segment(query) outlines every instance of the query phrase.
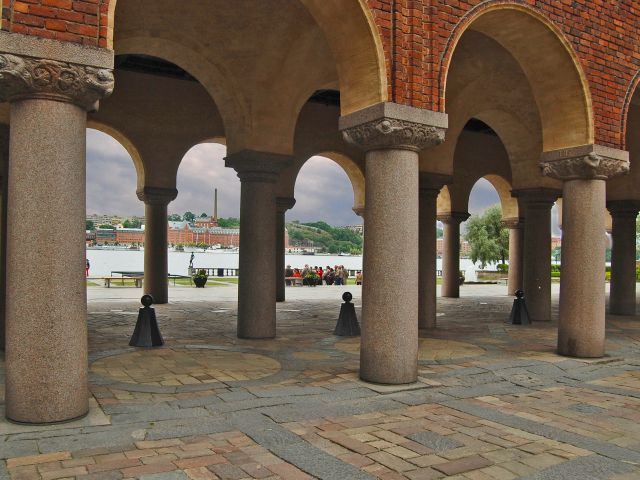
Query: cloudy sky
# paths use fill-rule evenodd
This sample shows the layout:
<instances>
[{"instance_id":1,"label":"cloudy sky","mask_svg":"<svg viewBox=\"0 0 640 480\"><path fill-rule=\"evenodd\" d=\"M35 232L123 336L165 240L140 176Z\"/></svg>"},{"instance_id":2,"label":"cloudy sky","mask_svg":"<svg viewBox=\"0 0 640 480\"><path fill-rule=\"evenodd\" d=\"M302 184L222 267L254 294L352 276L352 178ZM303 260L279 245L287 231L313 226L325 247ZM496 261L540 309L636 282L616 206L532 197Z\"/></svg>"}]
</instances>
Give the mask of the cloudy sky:
<instances>
[{"instance_id":1,"label":"cloudy sky","mask_svg":"<svg viewBox=\"0 0 640 480\"><path fill-rule=\"evenodd\" d=\"M125 215L144 215L143 203L136 197L136 173L131 159L125 149L111 137L90 128L87 133L87 213ZM218 214L222 217L239 217L240 183L234 171L224 166L225 147L217 144L202 144L191 149L184 158L178 172L177 187L179 194L176 200L169 204L169 213L182 214L187 211L211 214L213 210L213 189L218 187ZM362 223L361 219L352 212L353 192L347 176L339 166L330 160L320 157L313 157L302 168L295 187L296 206L287 213L287 220L313 221L323 220L333 225L345 225ZM471 193L469 211L473 214L481 213L489 207L499 202L498 195L489 182L482 179L476 183Z\"/></svg>"}]
</instances>

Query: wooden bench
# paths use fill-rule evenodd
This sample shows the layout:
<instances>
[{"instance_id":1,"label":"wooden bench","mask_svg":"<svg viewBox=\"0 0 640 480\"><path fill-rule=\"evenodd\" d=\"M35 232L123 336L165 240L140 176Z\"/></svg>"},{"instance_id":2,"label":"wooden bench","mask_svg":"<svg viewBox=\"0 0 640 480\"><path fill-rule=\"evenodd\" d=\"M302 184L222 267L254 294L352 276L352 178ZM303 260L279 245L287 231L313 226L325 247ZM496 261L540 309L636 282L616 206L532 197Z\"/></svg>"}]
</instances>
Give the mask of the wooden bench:
<instances>
[{"instance_id":1,"label":"wooden bench","mask_svg":"<svg viewBox=\"0 0 640 480\"><path fill-rule=\"evenodd\" d=\"M104 277L87 277L87 280L104 280L104 287L110 288L112 282L121 281L122 286L126 285L125 284L125 280L132 280L135 287L141 289L143 281L143 277L139 276L133 277L124 277L106 276Z\"/></svg>"},{"instance_id":2,"label":"wooden bench","mask_svg":"<svg viewBox=\"0 0 640 480\"><path fill-rule=\"evenodd\" d=\"M299 277L285 277L286 282L287 281L291 281L291 286L303 286L303 278Z\"/></svg>"}]
</instances>

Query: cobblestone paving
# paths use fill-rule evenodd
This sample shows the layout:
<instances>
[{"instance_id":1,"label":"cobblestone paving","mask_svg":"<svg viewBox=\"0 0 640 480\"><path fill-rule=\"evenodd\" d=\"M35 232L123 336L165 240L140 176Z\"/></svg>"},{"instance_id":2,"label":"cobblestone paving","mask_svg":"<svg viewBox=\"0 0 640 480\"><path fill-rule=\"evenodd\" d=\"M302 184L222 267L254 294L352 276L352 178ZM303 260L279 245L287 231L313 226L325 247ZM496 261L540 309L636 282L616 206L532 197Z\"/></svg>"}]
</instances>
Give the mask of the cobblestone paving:
<instances>
[{"instance_id":1,"label":"cobblestone paving","mask_svg":"<svg viewBox=\"0 0 640 480\"><path fill-rule=\"evenodd\" d=\"M186 299L155 308L167 346L149 351L127 347L139 306L130 300L102 299L89 302L92 412L85 420L47 427L17 426L0 420L0 477L24 480L72 478L93 479L140 478L154 480L189 479L433 479L640 479L640 321L632 317L609 317L606 358L593 360L572 359L555 355L556 322L525 327L506 325L512 299L476 289L474 295L458 299L439 299L438 330L420 332L419 383L405 386L371 385L358 380L359 341L332 336L340 303L314 298L314 290L278 306L278 338L271 340L251 341L235 338L236 303L226 300L197 301Z\"/></svg>"}]
</instances>

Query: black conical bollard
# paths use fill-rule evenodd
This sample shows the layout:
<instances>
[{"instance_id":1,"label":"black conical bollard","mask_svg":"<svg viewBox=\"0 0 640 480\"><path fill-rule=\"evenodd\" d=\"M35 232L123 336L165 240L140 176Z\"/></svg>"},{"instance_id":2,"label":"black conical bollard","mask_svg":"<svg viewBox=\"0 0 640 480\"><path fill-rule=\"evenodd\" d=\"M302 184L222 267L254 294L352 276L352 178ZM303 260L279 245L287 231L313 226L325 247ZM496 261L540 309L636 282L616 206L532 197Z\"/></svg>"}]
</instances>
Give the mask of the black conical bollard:
<instances>
[{"instance_id":1,"label":"black conical bollard","mask_svg":"<svg viewBox=\"0 0 640 480\"><path fill-rule=\"evenodd\" d=\"M334 330L334 335L343 336L360 336L360 329L355 310L355 306L351 303L352 295L350 292L346 292L341 296L345 303L341 305L339 317L338 321Z\"/></svg>"},{"instance_id":2,"label":"black conical bollard","mask_svg":"<svg viewBox=\"0 0 640 480\"><path fill-rule=\"evenodd\" d=\"M530 325L531 323L525 301L524 297L524 293L522 290L518 290L515 292L516 298L514 301L509 320L511 324L518 325Z\"/></svg>"},{"instance_id":3,"label":"black conical bollard","mask_svg":"<svg viewBox=\"0 0 640 480\"><path fill-rule=\"evenodd\" d=\"M153 303L152 295L146 294L141 297L142 308L140 308L135 328L129 344L130 346L143 347L163 346L164 342L158 326L155 314L155 309L150 307Z\"/></svg>"}]
</instances>

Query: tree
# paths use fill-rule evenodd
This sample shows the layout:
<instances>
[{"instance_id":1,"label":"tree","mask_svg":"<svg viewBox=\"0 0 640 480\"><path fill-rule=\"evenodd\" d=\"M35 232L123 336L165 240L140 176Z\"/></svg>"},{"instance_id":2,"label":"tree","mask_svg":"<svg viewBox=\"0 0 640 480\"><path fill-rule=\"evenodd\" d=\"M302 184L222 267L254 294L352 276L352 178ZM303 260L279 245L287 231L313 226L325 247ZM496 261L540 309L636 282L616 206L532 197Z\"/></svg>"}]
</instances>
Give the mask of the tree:
<instances>
[{"instance_id":1,"label":"tree","mask_svg":"<svg viewBox=\"0 0 640 480\"><path fill-rule=\"evenodd\" d=\"M91 231L94 230L95 226L93 221L91 220L86 220L86 226L85 230Z\"/></svg>"},{"instance_id":2,"label":"tree","mask_svg":"<svg viewBox=\"0 0 640 480\"><path fill-rule=\"evenodd\" d=\"M114 228L113 225L107 224L100 224L98 228L105 229L112 229Z\"/></svg>"},{"instance_id":3,"label":"tree","mask_svg":"<svg viewBox=\"0 0 640 480\"><path fill-rule=\"evenodd\" d=\"M182 219L182 217L180 215L176 214L170 214L172 215L168 215L168 221L181 221Z\"/></svg>"},{"instance_id":4,"label":"tree","mask_svg":"<svg viewBox=\"0 0 640 480\"><path fill-rule=\"evenodd\" d=\"M203 213L200 214L200 218L207 218L208 216L207 214L203 212Z\"/></svg>"},{"instance_id":5,"label":"tree","mask_svg":"<svg viewBox=\"0 0 640 480\"><path fill-rule=\"evenodd\" d=\"M184 221L191 222L192 222L196 219L195 214L189 211L186 211L182 218Z\"/></svg>"},{"instance_id":6,"label":"tree","mask_svg":"<svg viewBox=\"0 0 640 480\"><path fill-rule=\"evenodd\" d=\"M238 218L232 217L228 217L230 218L219 218L218 221L218 225L223 228L238 228L240 225L240 221Z\"/></svg>"},{"instance_id":7,"label":"tree","mask_svg":"<svg viewBox=\"0 0 640 480\"><path fill-rule=\"evenodd\" d=\"M437 238L443 238L443 229L439 227L437 227L436 230L437 234Z\"/></svg>"},{"instance_id":8,"label":"tree","mask_svg":"<svg viewBox=\"0 0 640 480\"><path fill-rule=\"evenodd\" d=\"M126 228L140 228L141 226L141 221L139 220L134 220L126 219L123 223L123 227Z\"/></svg>"},{"instance_id":9,"label":"tree","mask_svg":"<svg viewBox=\"0 0 640 480\"><path fill-rule=\"evenodd\" d=\"M470 256L473 262L479 261L483 269L487 264L500 261L504 264L508 254L509 232L508 228L502 223L501 207L497 205L490 208L481 216L472 215L467 224L467 231L464 238L469 242L471 249Z\"/></svg>"}]
</instances>

